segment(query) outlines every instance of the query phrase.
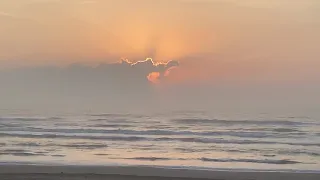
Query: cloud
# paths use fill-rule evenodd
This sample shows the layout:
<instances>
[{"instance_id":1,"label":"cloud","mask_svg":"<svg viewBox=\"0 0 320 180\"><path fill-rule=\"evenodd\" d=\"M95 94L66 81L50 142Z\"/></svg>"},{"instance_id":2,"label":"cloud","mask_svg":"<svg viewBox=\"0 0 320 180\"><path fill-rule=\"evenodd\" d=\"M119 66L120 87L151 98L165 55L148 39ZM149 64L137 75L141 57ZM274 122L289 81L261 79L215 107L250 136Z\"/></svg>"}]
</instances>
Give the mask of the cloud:
<instances>
[{"instance_id":1,"label":"cloud","mask_svg":"<svg viewBox=\"0 0 320 180\"><path fill-rule=\"evenodd\" d=\"M134 107L138 103L146 103L150 104L155 93L152 83L161 83L167 73L170 69L179 65L178 61L171 61L163 63L159 63L155 62L151 59L147 59L142 61L133 62L124 59L119 62L113 63L106 63L95 66L88 66L81 64L73 64L66 67L52 67L54 66L42 67L24 68L4 71L0 71L0 82L5 88L0 88L0 107L7 107L11 104L15 108L24 105L29 107L38 106L48 106L52 104L59 106L71 108L80 106L105 108L110 109L114 108L118 109L122 109L126 107Z\"/></svg>"},{"instance_id":2,"label":"cloud","mask_svg":"<svg viewBox=\"0 0 320 180\"><path fill-rule=\"evenodd\" d=\"M150 58L146 58L148 59L142 61L138 61L134 63L127 60L128 59L123 59L121 62L121 64L125 64L129 65L133 68L135 68L142 72L144 72L147 74L147 78L150 82L157 83L167 75L168 75L171 68L180 66L178 61L170 61L163 63L164 62L156 63Z\"/></svg>"}]
</instances>

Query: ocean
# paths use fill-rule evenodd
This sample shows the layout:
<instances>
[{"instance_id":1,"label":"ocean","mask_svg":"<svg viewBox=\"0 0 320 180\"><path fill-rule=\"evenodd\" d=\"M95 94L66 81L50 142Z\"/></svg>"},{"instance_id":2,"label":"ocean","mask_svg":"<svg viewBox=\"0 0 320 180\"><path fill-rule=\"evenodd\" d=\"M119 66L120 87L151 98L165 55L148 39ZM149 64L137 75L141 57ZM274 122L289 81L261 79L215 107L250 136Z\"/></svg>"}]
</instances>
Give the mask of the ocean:
<instances>
[{"instance_id":1,"label":"ocean","mask_svg":"<svg viewBox=\"0 0 320 180\"><path fill-rule=\"evenodd\" d=\"M211 113L203 111L175 111L171 112L142 114L136 113L59 113L47 115L19 110L12 111L2 110L0 116L0 163L5 164L33 164L78 165L90 165L149 166L172 167L203 169L240 169L263 170L285 170L320 171L320 116L304 114L293 114L283 116L278 114L264 113L247 114Z\"/></svg>"}]
</instances>

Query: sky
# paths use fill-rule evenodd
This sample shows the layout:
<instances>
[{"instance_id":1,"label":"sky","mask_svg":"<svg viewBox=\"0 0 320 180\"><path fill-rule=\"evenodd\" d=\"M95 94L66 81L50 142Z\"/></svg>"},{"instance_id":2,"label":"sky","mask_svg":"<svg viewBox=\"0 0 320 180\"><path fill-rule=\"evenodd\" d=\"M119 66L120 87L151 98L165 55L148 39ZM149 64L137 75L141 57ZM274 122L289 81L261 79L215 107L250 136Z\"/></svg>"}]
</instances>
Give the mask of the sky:
<instances>
[{"instance_id":1,"label":"sky","mask_svg":"<svg viewBox=\"0 0 320 180\"><path fill-rule=\"evenodd\" d=\"M152 107L156 109L187 108L212 109L220 107L249 108L257 107L266 108L286 108L290 106L310 108L320 107L318 93L320 89L320 1L314 0L141 0L0 0L0 81L4 88L0 89L1 108L49 107L54 106L76 107L86 104L83 108L114 110Z\"/></svg>"}]
</instances>

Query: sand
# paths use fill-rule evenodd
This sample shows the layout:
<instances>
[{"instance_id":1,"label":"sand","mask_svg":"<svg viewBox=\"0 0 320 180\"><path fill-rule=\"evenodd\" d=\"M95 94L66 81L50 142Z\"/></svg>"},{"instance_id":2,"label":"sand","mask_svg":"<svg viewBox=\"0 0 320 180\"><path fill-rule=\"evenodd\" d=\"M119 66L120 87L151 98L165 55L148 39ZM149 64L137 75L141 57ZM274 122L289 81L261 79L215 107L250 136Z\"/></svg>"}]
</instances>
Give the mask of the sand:
<instances>
[{"instance_id":1,"label":"sand","mask_svg":"<svg viewBox=\"0 0 320 180\"><path fill-rule=\"evenodd\" d=\"M200 179L223 180L300 180L320 180L320 172L291 172L251 171L237 170L233 171L221 170L199 170L177 169L170 169L155 167L133 167L101 166L64 166L32 165L0 165L0 179L3 180L110 180L183 180Z\"/></svg>"}]
</instances>

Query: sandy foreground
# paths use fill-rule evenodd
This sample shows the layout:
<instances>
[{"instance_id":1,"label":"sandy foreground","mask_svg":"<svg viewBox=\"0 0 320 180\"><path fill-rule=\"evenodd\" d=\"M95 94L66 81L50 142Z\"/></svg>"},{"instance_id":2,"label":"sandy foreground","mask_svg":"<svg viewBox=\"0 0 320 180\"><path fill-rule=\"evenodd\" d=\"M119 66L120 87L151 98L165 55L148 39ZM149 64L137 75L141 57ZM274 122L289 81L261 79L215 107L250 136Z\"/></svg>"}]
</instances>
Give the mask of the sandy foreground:
<instances>
[{"instance_id":1,"label":"sandy foreground","mask_svg":"<svg viewBox=\"0 0 320 180\"><path fill-rule=\"evenodd\" d=\"M0 165L0 180L182 180L201 179L224 180L302 180L320 180L320 172L269 172L247 171L225 171L199 170L177 169L172 169L149 167L133 167L99 166L56 166L24 165Z\"/></svg>"}]
</instances>

